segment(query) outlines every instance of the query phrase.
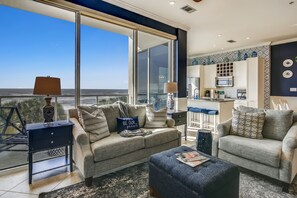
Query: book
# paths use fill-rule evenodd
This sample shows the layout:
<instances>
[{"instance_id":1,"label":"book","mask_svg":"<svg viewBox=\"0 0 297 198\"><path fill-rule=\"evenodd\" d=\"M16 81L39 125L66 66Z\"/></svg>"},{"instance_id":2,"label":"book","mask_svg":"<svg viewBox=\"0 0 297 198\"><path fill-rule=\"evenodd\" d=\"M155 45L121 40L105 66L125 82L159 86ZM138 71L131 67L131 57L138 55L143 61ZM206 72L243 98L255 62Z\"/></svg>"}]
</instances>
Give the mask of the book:
<instances>
[{"instance_id":1,"label":"book","mask_svg":"<svg viewBox=\"0 0 297 198\"><path fill-rule=\"evenodd\" d=\"M210 159L202 155L195 151L190 151L192 152L178 153L176 155L176 159L183 163L184 163L192 167L195 167L209 160Z\"/></svg>"}]
</instances>

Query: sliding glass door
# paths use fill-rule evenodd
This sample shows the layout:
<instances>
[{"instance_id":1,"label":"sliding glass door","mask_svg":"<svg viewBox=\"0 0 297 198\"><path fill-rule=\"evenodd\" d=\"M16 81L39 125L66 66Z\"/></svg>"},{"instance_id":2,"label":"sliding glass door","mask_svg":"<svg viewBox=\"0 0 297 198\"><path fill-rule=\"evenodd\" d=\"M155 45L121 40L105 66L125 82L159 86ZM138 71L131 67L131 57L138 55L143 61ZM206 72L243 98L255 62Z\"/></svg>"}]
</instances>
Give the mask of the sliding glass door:
<instances>
[{"instance_id":1,"label":"sliding glass door","mask_svg":"<svg viewBox=\"0 0 297 198\"><path fill-rule=\"evenodd\" d=\"M138 63L137 67L138 75L137 74L138 82L138 88L137 86L138 94L138 103L143 103L152 104L156 110L158 109L166 107L166 100L167 98L164 92L164 83L169 80L169 73L172 68L169 64L169 40L143 32L139 32L138 47Z\"/></svg>"}]
</instances>

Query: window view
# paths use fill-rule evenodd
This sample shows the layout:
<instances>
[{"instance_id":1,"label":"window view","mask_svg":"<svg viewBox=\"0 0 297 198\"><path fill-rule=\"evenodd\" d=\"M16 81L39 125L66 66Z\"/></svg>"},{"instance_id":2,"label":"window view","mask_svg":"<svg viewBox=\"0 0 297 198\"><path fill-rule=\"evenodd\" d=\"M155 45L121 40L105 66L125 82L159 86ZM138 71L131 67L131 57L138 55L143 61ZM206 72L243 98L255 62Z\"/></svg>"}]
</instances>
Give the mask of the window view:
<instances>
[{"instance_id":1,"label":"window view","mask_svg":"<svg viewBox=\"0 0 297 198\"><path fill-rule=\"evenodd\" d=\"M27 1L26 8L17 7L0 6L0 26L6 28L1 28L0 35L1 46L0 51L0 139L0 170L25 164L27 163L28 137L24 124L45 122L42 109L45 104L45 96L32 94L36 76L61 78L61 95L52 96L52 104L55 108L55 120L64 120L68 118L68 110L75 107L75 32L75 13L32 1ZM139 32L138 51L138 59L137 88L133 83L134 77L133 68L133 30L85 16L81 16L81 30L79 40L81 46L80 55L81 59L79 76L80 80L80 104L84 105L103 104L110 104L120 100L126 102L134 101L133 94L137 89L137 103L152 104L156 110L166 106L166 96L163 92L164 83L168 81L168 44L169 40L143 32ZM63 154L63 149L51 153L59 153L53 155L47 152L38 152L34 160L41 160L50 157L55 157ZM12 4L15 5L22 6L22 4Z\"/></svg>"},{"instance_id":2,"label":"window view","mask_svg":"<svg viewBox=\"0 0 297 198\"><path fill-rule=\"evenodd\" d=\"M81 104L109 104L121 100L128 103L128 70L129 38L132 34L132 30L87 17L82 16L81 35Z\"/></svg>"},{"instance_id":3,"label":"window view","mask_svg":"<svg viewBox=\"0 0 297 198\"><path fill-rule=\"evenodd\" d=\"M164 92L164 83L168 81L168 73L169 69L168 62L168 44L169 40L159 37L142 32L139 32L138 62L138 97L137 99L138 103L148 103L153 104L154 108L158 109L166 107L167 96Z\"/></svg>"},{"instance_id":4,"label":"window view","mask_svg":"<svg viewBox=\"0 0 297 198\"><path fill-rule=\"evenodd\" d=\"M23 129L23 121L30 123L43 122L43 116L42 107L45 105L44 96L33 95L33 89L36 76L46 76L57 77L61 79L62 96L52 97L52 104L56 107L58 120L63 119L67 119L67 109L74 106L74 71L75 49L75 31L74 14L67 11L52 7L39 5L38 7L32 7L32 12L5 6L0 6L0 26L6 28L1 28L0 35L0 41L1 45L0 52L0 66L1 70L0 75L0 138L0 170L5 168L27 163L27 148L26 142L22 138L22 134L27 132ZM58 19L51 16L52 13L59 14L65 19ZM8 117L12 125L6 126ZM19 114L14 110L9 107L17 107ZM43 13L43 15L36 13L38 11ZM13 144L16 142L21 144Z\"/></svg>"}]
</instances>

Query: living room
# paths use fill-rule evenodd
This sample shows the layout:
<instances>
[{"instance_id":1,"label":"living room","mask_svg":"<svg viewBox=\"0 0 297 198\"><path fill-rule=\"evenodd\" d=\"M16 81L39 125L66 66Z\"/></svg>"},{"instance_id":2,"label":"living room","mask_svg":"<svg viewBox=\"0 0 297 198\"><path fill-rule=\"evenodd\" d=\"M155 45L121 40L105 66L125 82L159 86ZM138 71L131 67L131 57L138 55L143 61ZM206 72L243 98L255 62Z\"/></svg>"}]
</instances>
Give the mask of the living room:
<instances>
[{"instance_id":1,"label":"living room","mask_svg":"<svg viewBox=\"0 0 297 198\"><path fill-rule=\"evenodd\" d=\"M68 0L0 0L1 30L0 36L2 45L1 53L0 106L0 141L0 197L193 197L216 197L224 195L228 197L293 197L297 195L296 167L297 149L296 125L297 99L296 75L297 53L297 1L236 1L218 2L203 0L150 1L146 2L131 0ZM191 167L185 167L170 159L178 151L192 149L214 156L210 161L215 164L213 174L204 175L198 171L202 167L207 167L210 162L198 166L194 173ZM234 124L244 116L252 116L251 126L263 124L260 133L256 132L248 137ZM136 132L132 134L120 128L119 117L122 124L137 123ZM101 122L93 126L87 126L94 113ZM85 133L96 125L99 134ZM177 172L166 173L174 167ZM220 188L224 182L229 188ZM45 103L50 105L46 110ZM272 135L267 131L275 131ZM258 120L254 120L255 113ZM164 168L164 172L157 171Z\"/></svg>"}]
</instances>

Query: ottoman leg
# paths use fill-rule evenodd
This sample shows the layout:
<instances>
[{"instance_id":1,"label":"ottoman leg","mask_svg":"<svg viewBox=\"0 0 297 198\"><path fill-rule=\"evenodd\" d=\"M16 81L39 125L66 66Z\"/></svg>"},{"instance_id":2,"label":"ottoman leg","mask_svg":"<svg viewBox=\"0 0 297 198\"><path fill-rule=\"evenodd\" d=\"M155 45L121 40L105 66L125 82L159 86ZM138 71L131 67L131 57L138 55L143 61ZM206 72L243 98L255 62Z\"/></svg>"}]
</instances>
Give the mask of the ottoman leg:
<instances>
[{"instance_id":1,"label":"ottoman leg","mask_svg":"<svg viewBox=\"0 0 297 198\"><path fill-rule=\"evenodd\" d=\"M151 187L149 188L150 192L150 196L152 196L156 198L162 198L162 196L160 196L160 194L155 190Z\"/></svg>"}]
</instances>

